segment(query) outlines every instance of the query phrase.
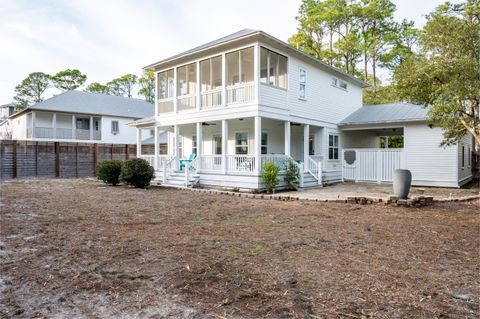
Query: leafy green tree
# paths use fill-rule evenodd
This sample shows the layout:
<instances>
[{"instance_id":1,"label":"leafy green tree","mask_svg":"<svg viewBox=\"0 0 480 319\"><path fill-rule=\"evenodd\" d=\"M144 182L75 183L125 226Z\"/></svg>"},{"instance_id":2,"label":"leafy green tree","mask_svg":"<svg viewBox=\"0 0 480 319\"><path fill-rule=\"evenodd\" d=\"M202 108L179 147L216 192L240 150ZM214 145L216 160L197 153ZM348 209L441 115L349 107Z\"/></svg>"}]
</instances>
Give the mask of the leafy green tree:
<instances>
[{"instance_id":1,"label":"leafy green tree","mask_svg":"<svg viewBox=\"0 0 480 319\"><path fill-rule=\"evenodd\" d=\"M414 27L414 21L408 21L404 19L400 24L396 24L392 33L389 34L385 37L392 47L391 49L380 57L380 66L381 66L393 71L407 59L415 54L414 49L419 40L420 31Z\"/></svg>"},{"instance_id":2,"label":"leafy green tree","mask_svg":"<svg viewBox=\"0 0 480 319\"><path fill-rule=\"evenodd\" d=\"M107 85L103 85L97 82L93 82L86 87L85 91L88 92L102 94L109 94L109 88Z\"/></svg>"},{"instance_id":3,"label":"leafy green tree","mask_svg":"<svg viewBox=\"0 0 480 319\"><path fill-rule=\"evenodd\" d=\"M389 84L384 86L380 85L370 87L363 90L363 105L369 105L384 104L401 101L398 95L395 85Z\"/></svg>"},{"instance_id":4,"label":"leafy green tree","mask_svg":"<svg viewBox=\"0 0 480 319\"><path fill-rule=\"evenodd\" d=\"M480 135L479 112L480 90L480 4L476 1L470 0L464 3L456 4L446 3L427 16L427 22L421 32L418 55L407 58L396 70L394 78L400 97L410 101L432 106L429 112L429 119L432 124L441 126L444 131L444 139L441 145L448 145L455 144L465 133L470 132L474 137L477 150L480 150Z\"/></svg>"},{"instance_id":5,"label":"leafy green tree","mask_svg":"<svg viewBox=\"0 0 480 319\"><path fill-rule=\"evenodd\" d=\"M150 103L154 103L155 95L155 76L153 72L149 71L145 72L144 72L143 76L139 78L138 82L140 86L140 88L138 92L138 94L144 97L145 101L146 101Z\"/></svg>"},{"instance_id":6,"label":"leafy green tree","mask_svg":"<svg viewBox=\"0 0 480 319\"><path fill-rule=\"evenodd\" d=\"M51 77L52 82L54 86L58 89L63 91L74 90L81 86L86 82L87 76L83 74L77 69L67 69L62 71L61 71Z\"/></svg>"},{"instance_id":7,"label":"leafy green tree","mask_svg":"<svg viewBox=\"0 0 480 319\"><path fill-rule=\"evenodd\" d=\"M16 94L14 98L15 103L14 101L16 112L29 106L43 101L43 97L46 90L51 87L50 76L47 74L40 72L33 72L28 75L20 84L15 87Z\"/></svg>"},{"instance_id":8,"label":"leafy green tree","mask_svg":"<svg viewBox=\"0 0 480 319\"><path fill-rule=\"evenodd\" d=\"M126 74L107 83L107 85L111 94L119 96L125 96L131 98L133 93L133 90L136 85L138 81L138 77L136 75L130 74Z\"/></svg>"}]
</instances>

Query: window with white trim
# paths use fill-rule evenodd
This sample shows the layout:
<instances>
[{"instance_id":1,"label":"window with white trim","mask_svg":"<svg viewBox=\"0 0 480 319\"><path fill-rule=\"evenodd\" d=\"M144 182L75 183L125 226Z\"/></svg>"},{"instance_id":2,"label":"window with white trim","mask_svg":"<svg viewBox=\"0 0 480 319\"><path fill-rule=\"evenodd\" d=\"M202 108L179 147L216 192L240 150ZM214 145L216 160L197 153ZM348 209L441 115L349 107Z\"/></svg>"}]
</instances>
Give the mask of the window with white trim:
<instances>
[{"instance_id":1,"label":"window with white trim","mask_svg":"<svg viewBox=\"0 0 480 319\"><path fill-rule=\"evenodd\" d=\"M261 154L268 154L268 133L264 132L262 132L261 139Z\"/></svg>"},{"instance_id":2,"label":"window with white trim","mask_svg":"<svg viewBox=\"0 0 480 319\"><path fill-rule=\"evenodd\" d=\"M338 88L345 90L349 89L348 88L348 86L347 82L346 82L334 77L332 77L331 80L331 85Z\"/></svg>"},{"instance_id":3,"label":"window with white trim","mask_svg":"<svg viewBox=\"0 0 480 319\"><path fill-rule=\"evenodd\" d=\"M299 71L299 98L304 99L306 98L306 70L302 68L300 68Z\"/></svg>"},{"instance_id":4,"label":"window with white trim","mask_svg":"<svg viewBox=\"0 0 480 319\"><path fill-rule=\"evenodd\" d=\"M335 134L329 134L329 151L328 156L329 160L338 160L339 158L339 136Z\"/></svg>"},{"instance_id":5,"label":"window with white trim","mask_svg":"<svg viewBox=\"0 0 480 319\"><path fill-rule=\"evenodd\" d=\"M239 154L240 155L244 154L248 154L248 133L246 132L238 132L236 133L235 134L235 154Z\"/></svg>"},{"instance_id":6,"label":"window with white trim","mask_svg":"<svg viewBox=\"0 0 480 319\"><path fill-rule=\"evenodd\" d=\"M111 132L114 134L118 134L119 132L119 125L118 121L111 121Z\"/></svg>"}]
</instances>

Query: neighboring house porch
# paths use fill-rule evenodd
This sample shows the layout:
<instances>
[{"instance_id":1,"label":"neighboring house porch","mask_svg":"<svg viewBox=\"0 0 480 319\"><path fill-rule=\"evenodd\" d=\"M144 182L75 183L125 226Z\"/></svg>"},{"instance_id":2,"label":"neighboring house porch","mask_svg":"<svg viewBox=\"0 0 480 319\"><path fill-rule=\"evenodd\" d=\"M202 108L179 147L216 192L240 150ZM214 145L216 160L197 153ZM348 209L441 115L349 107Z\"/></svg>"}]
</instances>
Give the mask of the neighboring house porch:
<instances>
[{"instance_id":1,"label":"neighboring house porch","mask_svg":"<svg viewBox=\"0 0 480 319\"><path fill-rule=\"evenodd\" d=\"M27 118L26 135L27 139L45 139L68 140L101 140L101 117L97 117L89 115L79 115L54 112L47 112L33 111L27 114Z\"/></svg>"}]
</instances>

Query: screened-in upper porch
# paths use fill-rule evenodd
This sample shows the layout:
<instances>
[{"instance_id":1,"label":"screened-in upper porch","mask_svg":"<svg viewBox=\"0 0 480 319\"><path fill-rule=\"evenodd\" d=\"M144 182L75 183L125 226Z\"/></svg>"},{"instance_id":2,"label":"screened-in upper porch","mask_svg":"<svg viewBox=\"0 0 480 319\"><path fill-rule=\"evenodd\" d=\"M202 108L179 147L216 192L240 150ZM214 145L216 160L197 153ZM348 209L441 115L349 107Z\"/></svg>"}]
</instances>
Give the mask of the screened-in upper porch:
<instances>
[{"instance_id":1,"label":"screened-in upper porch","mask_svg":"<svg viewBox=\"0 0 480 319\"><path fill-rule=\"evenodd\" d=\"M199 60L163 71L157 74L158 113L182 112L191 110L220 107L230 105L254 102L257 96L256 87L257 82L285 89L287 85L287 57L258 46L252 46ZM260 62L257 70L256 61Z\"/></svg>"}]
</instances>

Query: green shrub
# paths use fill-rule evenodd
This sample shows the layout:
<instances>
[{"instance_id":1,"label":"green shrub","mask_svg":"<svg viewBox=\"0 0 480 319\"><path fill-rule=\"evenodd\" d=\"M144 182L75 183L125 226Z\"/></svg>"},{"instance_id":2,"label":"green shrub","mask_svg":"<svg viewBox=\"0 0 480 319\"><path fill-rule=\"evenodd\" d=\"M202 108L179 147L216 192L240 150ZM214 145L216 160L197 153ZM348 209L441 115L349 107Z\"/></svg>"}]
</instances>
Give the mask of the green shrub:
<instances>
[{"instance_id":1,"label":"green shrub","mask_svg":"<svg viewBox=\"0 0 480 319\"><path fill-rule=\"evenodd\" d=\"M119 184L120 180L120 176L122 168L122 161L118 160L109 160L107 161L103 161L97 164L96 169L96 175L97 179L101 180L106 183L115 186Z\"/></svg>"},{"instance_id":2,"label":"green shrub","mask_svg":"<svg viewBox=\"0 0 480 319\"><path fill-rule=\"evenodd\" d=\"M262 178L268 191L273 192L274 192L275 189L279 182L278 176L279 174L279 166L274 163L269 162L263 165L262 170L261 178Z\"/></svg>"},{"instance_id":3,"label":"green shrub","mask_svg":"<svg viewBox=\"0 0 480 319\"><path fill-rule=\"evenodd\" d=\"M284 180L290 190L297 190L300 174L298 167L294 161L295 160L289 159L285 161L285 175Z\"/></svg>"},{"instance_id":4,"label":"green shrub","mask_svg":"<svg viewBox=\"0 0 480 319\"><path fill-rule=\"evenodd\" d=\"M124 162L120 176L120 180L129 185L134 186L138 188L143 188L150 185L150 181L154 178L154 170L145 159L135 158Z\"/></svg>"}]
</instances>

